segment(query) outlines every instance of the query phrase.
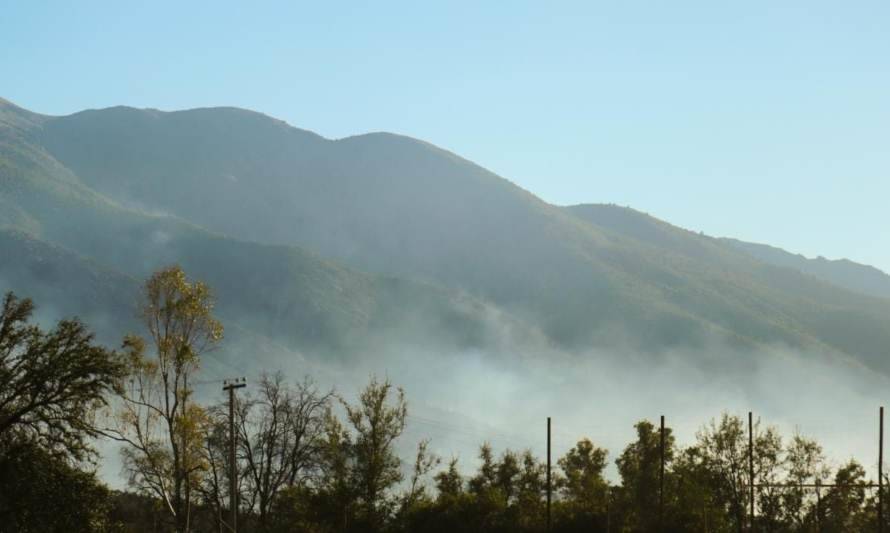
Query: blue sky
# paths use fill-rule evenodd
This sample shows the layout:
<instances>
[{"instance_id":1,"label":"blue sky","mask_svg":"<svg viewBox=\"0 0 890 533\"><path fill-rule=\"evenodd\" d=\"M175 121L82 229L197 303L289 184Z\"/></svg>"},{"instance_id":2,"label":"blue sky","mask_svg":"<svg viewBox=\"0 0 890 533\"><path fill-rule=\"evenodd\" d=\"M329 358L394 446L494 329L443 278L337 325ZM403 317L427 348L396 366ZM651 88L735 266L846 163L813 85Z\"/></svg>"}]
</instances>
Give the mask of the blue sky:
<instances>
[{"instance_id":1,"label":"blue sky","mask_svg":"<svg viewBox=\"0 0 890 533\"><path fill-rule=\"evenodd\" d=\"M383 130L415 136L455 151L554 203L611 202L631 206L690 229L774 244L809 255L851 258L890 270L890 150L888 144L890 117L890 2L753 1L739 2L629 2L161 2L6 2L0 12L0 95L39 113L57 114L121 104L167 110L228 104L258 110L332 138Z\"/></svg>"}]
</instances>

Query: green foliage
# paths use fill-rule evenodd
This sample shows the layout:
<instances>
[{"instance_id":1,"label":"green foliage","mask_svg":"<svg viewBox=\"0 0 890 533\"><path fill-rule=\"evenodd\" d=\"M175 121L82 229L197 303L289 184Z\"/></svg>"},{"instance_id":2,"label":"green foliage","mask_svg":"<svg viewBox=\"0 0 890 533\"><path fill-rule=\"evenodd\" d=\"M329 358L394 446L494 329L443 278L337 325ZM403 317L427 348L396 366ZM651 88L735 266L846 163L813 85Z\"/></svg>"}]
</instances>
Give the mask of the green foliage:
<instances>
[{"instance_id":1,"label":"green foliage","mask_svg":"<svg viewBox=\"0 0 890 533\"><path fill-rule=\"evenodd\" d=\"M31 300L18 298L9 292L4 297L0 311L0 528L4 531L37 532L67 532L110 531L108 492L97 480L93 473L82 469L95 454L92 444L97 433L93 423L98 411L103 408L125 369L116 354L94 343L93 335L78 320L64 320L48 332L30 322L34 308Z\"/></svg>"},{"instance_id":2,"label":"green foliage","mask_svg":"<svg viewBox=\"0 0 890 533\"><path fill-rule=\"evenodd\" d=\"M351 435L351 476L354 484L359 506L359 516L371 531L376 531L380 529L388 516L393 512L395 503L390 493L392 488L403 480L400 460L394 449L395 441L400 437L406 426L407 406L403 389L395 389L389 381L381 382L373 378L361 393L357 404L343 403Z\"/></svg>"},{"instance_id":3,"label":"green foliage","mask_svg":"<svg viewBox=\"0 0 890 533\"><path fill-rule=\"evenodd\" d=\"M833 481L834 487L827 489L820 512L823 531L827 533L840 533L850 531L866 531L874 526L874 520L867 520L867 516L861 511L867 505L867 492L864 487L867 483L865 472L861 465L852 460L837 469Z\"/></svg>"},{"instance_id":4,"label":"green foliage","mask_svg":"<svg viewBox=\"0 0 890 533\"><path fill-rule=\"evenodd\" d=\"M569 524L574 524L579 530L590 524L602 523L609 508L609 500L610 494L609 485L604 476L608 451L597 447L589 439L582 439L561 458L557 463L563 474L557 485L562 501L561 512L563 516L561 520Z\"/></svg>"},{"instance_id":5,"label":"green foliage","mask_svg":"<svg viewBox=\"0 0 890 533\"><path fill-rule=\"evenodd\" d=\"M440 463L422 440L406 481L396 444L406 428L408 409L404 391L373 377L354 403L341 401L345 421L338 419L326 394L319 394L309 381L289 387L280 376L265 376L257 394L248 394L237 408L241 531L271 533L298 531L317 533L396 532L544 533L547 467L529 451L503 450L499 455L486 443L479 448L479 466L473 475L462 475L456 458L434 476L435 493L425 482ZM86 453L91 427L68 421L62 430L9 429L0 435L0 523L14 531L217 531L225 528L226 427L220 418L221 405L208 410L192 402L191 410L165 415L165 401L152 405L147 400L168 398L176 406L190 396L184 373L197 371L200 352L218 339L222 328L212 316L212 299L206 286L188 281L179 268L159 272L146 285L145 317L157 354L147 358L143 340L132 336L125 343L130 373L118 391L129 409L121 419L135 436L117 435L130 444L124 453L138 495L110 494L78 460ZM678 450L670 427L664 433L664 494L659 493L663 435L650 421L636 423L636 437L615 460L621 483L613 486L605 478L608 452L584 438L556 461L552 512L554 532L745 531L751 478L747 467L747 429L740 418L725 414L701 428L694 445ZM753 445L757 503L756 529L787 533L874 531L876 504L863 468L853 461L834 471L833 486L813 490L801 487L832 479L818 443L796 434L785 444L775 428L762 428L759 421L754 426ZM34 354L53 354L58 346L74 347L104 362L109 381L99 388L87 381L77 388L90 400L72 409L87 419L105 403L100 397L120 375L121 364L111 353L94 346L82 325L74 320L48 333L26 323L33 306L8 294L0 323L0 353L41 363ZM49 372L44 363L7 366L4 375L14 375L18 367ZM58 410L43 415L50 426L58 416ZM154 423L166 424L158 435L150 431ZM15 393L4 404L22 405ZM163 393L165 381L181 388ZM66 351L68 363L79 360Z\"/></svg>"},{"instance_id":6,"label":"green foliage","mask_svg":"<svg viewBox=\"0 0 890 533\"><path fill-rule=\"evenodd\" d=\"M78 533L118 531L110 518L111 503L109 490L98 481L95 474L78 468L37 442L3 437L0 447L0 530L24 533Z\"/></svg>"},{"instance_id":7,"label":"green foliage","mask_svg":"<svg viewBox=\"0 0 890 533\"><path fill-rule=\"evenodd\" d=\"M627 521L630 527L645 531L652 530L659 519L659 486L661 462L661 444L660 433L653 424L647 421L642 421L636 424L637 440L626 447L616 461L622 484L623 506L628 510ZM671 463L674 455L674 439L670 428L665 428L665 463Z\"/></svg>"},{"instance_id":8,"label":"green foliage","mask_svg":"<svg viewBox=\"0 0 890 533\"><path fill-rule=\"evenodd\" d=\"M96 434L92 424L96 411L106 405L107 395L113 390L125 369L114 353L94 343L93 336L82 323L76 320L62 320L52 331L44 331L37 326L29 323L34 307L30 299L20 299L8 292L4 297L0 311L0 439L23 439L34 442L50 451L82 461L91 455L90 438Z\"/></svg>"},{"instance_id":9,"label":"green foliage","mask_svg":"<svg viewBox=\"0 0 890 533\"><path fill-rule=\"evenodd\" d=\"M103 434L124 444L121 454L131 487L140 492L159 498L177 530L185 532L189 530L192 516L193 493L200 490L202 477L207 468L204 444L208 421L205 409L191 401L192 391L190 380L199 367L201 354L210 349L222 338L222 324L213 315L213 297L208 286L199 281L191 282L179 266L159 270L146 281L141 316L155 353L146 355L146 342L138 336L129 336L124 343L128 362L127 375L118 391L118 408L114 425L105 429Z\"/></svg>"}]
</instances>

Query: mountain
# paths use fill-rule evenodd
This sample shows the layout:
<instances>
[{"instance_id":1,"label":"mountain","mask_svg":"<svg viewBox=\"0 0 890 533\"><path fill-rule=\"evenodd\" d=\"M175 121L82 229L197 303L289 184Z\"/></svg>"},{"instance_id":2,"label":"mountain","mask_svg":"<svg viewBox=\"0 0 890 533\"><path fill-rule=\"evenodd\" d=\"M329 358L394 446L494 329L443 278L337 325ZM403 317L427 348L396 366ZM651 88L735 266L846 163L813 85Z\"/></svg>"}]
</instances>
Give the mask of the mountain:
<instances>
[{"instance_id":1,"label":"mountain","mask_svg":"<svg viewBox=\"0 0 890 533\"><path fill-rule=\"evenodd\" d=\"M218 296L220 317L244 332L241 336L258 336L271 342L281 342L292 349L333 353L349 352L383 331L428 339L459 347L486 345L488 332L519 324L468 295L424 283L359 272L298 247L248 242L213 233L177 217L125 207L85 185L78 175L58 162L40 145L39 136L50 118L31 114L6 103L0 109L0 249L0 291L10 290L36 298L41 307L55 309L57 317L77 314L99 323L116 322L115 334L133 330L140 281L162 266L178 263L190 274L211 284Z\"/></svg>"},{"instance_id":2,"label":"mountain","mask_svg":"<svg viewBox=\"0 0 890 533\"><path fill-rule=\"evenodd\" d=\"M335 339L352 330L382 331L381 316L391 329L408 318L427 317L429 309L400 303L426 301L435 309L429 331L447 332L453 343L476 344L490 335L485 317L500 316L515 331L541 332L546 341L574 353L605 345L656 354L675 347L703 349L716 340L739 346L791 345L806 350L844 354L880 371L890 370L884 354L889 338L890 301L849 291L794 269L768 264L730 245L615 206L554 206L477 165L428 143L383 132L330 140L261 114L230 107L171 112L120 107L49 118L9 107L4 157L17 164L2 167L8 187L0 199L15 208L8 224L134 277L160 262L176 260L216 286L234 314L262 334L282 336L293 344ZM24 183L29 193L11 197Z\"/></svg>"},{"instance_id":3,"label":"mountain","mask_svg":"<svg viewBox=\"0 0 890 533\"><path fill-rule=\"evenodd\" d=\"M711 276L722 274L734 279L734 284L745 278L749 296L771 306L762 310L771 314L778 311L788 319L787 325L797 329L808 329L810 334L836 349L865 358L873 368L884 368L886 364L878 338L873 333L885 323L886 300L863 294L834 281L835 275L812 275L808 270L775 261L767 261L725 239L715 238L680 228L635 210L610 204L583 204L564 208L567 212L592 225L633 239L652 247L666 255L677 255L701 265L706 265Z\"/></svg>"},{"instance_id":4,"label":"mountain","mask_svg":"<svg viewBox=\"0 0 890 533\"><path fill-rule=\"evenodd\" d=\"M45 317L47 322L63 317L78 316L88 320L91 327L104 341L119 342L121 338L115 336L122 330L136 330L134 303L138 297L139 286L137 281L64 249L36 239L27 234L8 227L0 230L0 248L3 252L0 261L0 293L5 288L22 288L26 290L20 295L31 297L37 304L38 317Z\"/></svg>"},{"instance_id":5,"label":"mountain","mask_svg":"<svg viewBox=\"0 0 890 533\"><path fill-rule=\"evenodd\" d=\"M531 323L538 324L556 341L567 346L585 346L606 329L621 334L628 322L639 326L633 340L650 346L704 337L711 325L666 302L648 283L627 291L620 288L637 284L632 274L612 260L614 249L619 246L594 228L585 227L525 191L471 163L426 143L390 134L373 134L331 141L255 113L234 109L204 109L171 113L115 107L46 121L39 136L47 151L96 190L124 204L170 213L212 230L249 241L302 246L364 270L436 283L474 294Z\"/></svg>"},{"instance_id":6,"label":"mountain","mask_svg":"<svg viewBox=\"0 0 890 533\"><path fill-rule=\"evenodd\" d=\"M769 245L746 242L730 238L723 238L724 242L760 260L770 264L794 269L806 273L844 288L864 294L886 298L890 298L890 275L876 268L851 261L846 259L830 260L823 257L809 258L799 254L795 254Z\"/></svg>"}]
</instances>

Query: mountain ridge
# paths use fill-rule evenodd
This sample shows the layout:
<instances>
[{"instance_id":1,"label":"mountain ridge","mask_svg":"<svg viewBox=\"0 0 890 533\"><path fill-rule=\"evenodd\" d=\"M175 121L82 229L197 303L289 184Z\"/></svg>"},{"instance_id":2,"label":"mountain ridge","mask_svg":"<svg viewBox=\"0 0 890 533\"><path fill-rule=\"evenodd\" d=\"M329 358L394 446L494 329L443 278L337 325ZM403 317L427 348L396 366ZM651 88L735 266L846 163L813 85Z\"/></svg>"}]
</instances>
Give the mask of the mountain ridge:
<instances>
[{"instance_id":1,"label":"mountain ridge","mask_svg":"<svg viewBox=\"0 0 890 533\"><path fill-rule=\"evenodd\" d=\"M785 266L807 273L835 284L863 294L890 298L890 275L876 267L844 258L836 259L828 259L822 256L810 257L767 244L742 241L734 238L722 238L723 241L764 261L779 266Z\"/></svg>"},{"instance_id":2,"label":"mountain ridge","mask_svg":"<svg viewBox=\"0 0 890 533\"><path fill-rule=\"evenodd\" d=\"M25 296L41 296L43 306L55 306L48 294L56 294L60 303L70 304L71 294L62 278L49 279L40 274L47 269L64 271L65 263L79 266L73 280L91 279L100 269L131 280L143 279L157 268L178 262L191 274L210 283L220 299L219 311L228 321L248 326L250 331L307 351L322 350L331 353L352 348L377 329L390 329L412 314L424 315L432 328L438 320L451 323L450 335L440 334L440 340L457 346L485 344L490 326L483 317L489 312L472 298L426 284L358 272L303 248L240 241L202 228L176 216L151 214L126 208L86 187L78 178L54 162L17 129L0 125L0 205L14 205L20 216L0 217L0 231L6 232L5 251L17 253L0 254L0 290L13 289ZM57 258L57 263L39 269L39 256ZM95 316L99 310L84 305L83 314ZM134 311L138 291L130 291ZM409 333L421 336L424 330L421 326ZM125 318L122 323L130 327L133 322Z\"/></svg>"},{"instance_id":3,"label":"mountain ridge","mask_svg":"<svg viewBox=\"0 0 890 533\"><path fill-rule=\"evenodd\" d=\"M765 263L720 241L670 226L637 227L579 208L554 206L474 163L424 141L387 133L364 134L332 141L259 113L206 108L192 111L146 113L129 107L126 111L102 110L51 118L31 128L34 145L20 142L15 148L42 151L86 188L121 204L135 203L150 211L170 213L198 227L240 242L301 247L364 272L432 284L472 296L543 332L554 344L572 350L619 342L652 353L676 346L700 346L715 334L754 344L785 343L852 354L873 368L887 368L882 346L890 340L882 325L890 316L890 302L859 295L794 270ZM92 255L104 254L99 244L87 252Z\"/></svg>"}]
</instances>

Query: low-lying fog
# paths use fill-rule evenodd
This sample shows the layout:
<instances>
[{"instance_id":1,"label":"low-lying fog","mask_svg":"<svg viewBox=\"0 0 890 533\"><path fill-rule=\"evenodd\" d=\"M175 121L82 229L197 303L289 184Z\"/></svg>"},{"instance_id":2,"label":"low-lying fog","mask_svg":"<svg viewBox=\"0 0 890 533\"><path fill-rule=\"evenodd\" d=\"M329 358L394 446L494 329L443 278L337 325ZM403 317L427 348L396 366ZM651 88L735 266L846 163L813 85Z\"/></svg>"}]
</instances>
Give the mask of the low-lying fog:
<instances>
[{"instance_id":1,"label":"low-lying fog","mask_svg":"<svg viewBox=\"0 0 890 533\"><path fill-rule=\"evenodd\" d=\"M764 424L777 426L786 439L797 431L818 441L833 466L854 457L874 475L877 462L878 408L885 400L890 381L840 357L817 353L806 353L777 346L758 351L733 349L716 340L707 349L669 351L661 354L636 354L620 350L595 350L573 355L549 349L527 350L521 356L512 353L431 349L413 345L379 345L334 363L283 351L261 361L224 362L222 354L205 355L198 393L207 400L221 400L220 383L206 382L242 374L255 383L263 370L284 372L292 382L310 374L322 388L332 387L348 401L354 401L371 374L387 378L405 389L409 403L409 423L401 444L403 459L409 461L418 440L431 438L432 450L444 459L457 456L465 474L475 469L478 446L488 440L496 450L530 448L543 460L546 449L546 417L553 417L553 462L583 436L610 450L610 478L618 478L613 460L634 437L633 423L646 418L656 424L663 414L681 446L693 443L698 429L724 411L745 418L750 409ZM114 446L104 445L103 476L115 486L124 486Z\"/></svg>"}]
</instances>

